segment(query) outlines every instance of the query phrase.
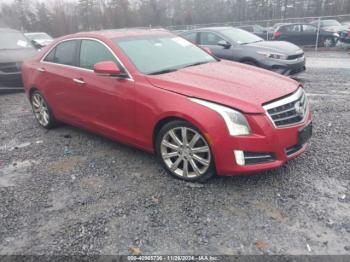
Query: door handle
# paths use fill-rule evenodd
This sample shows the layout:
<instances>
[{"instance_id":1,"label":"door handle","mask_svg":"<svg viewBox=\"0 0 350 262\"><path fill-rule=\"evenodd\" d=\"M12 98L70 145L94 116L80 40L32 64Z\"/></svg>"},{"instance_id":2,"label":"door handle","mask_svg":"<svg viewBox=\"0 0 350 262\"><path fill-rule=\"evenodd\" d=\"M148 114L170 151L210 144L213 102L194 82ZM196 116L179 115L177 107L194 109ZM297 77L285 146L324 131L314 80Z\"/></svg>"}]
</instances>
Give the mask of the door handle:
<instances>
[{"instance_id":1,"label":"door handle","mask_svg":"<svg viewBox=\"0 0 350 262\"><path fill-rule=\"evenodd\" d=\"M82 85L86 83L81 79L73 79L74 82L80 85Z\"/></svg>"},{"instance_id":2,"label":"door handle","mask_svg":"<svg viewBox=\"0 0 350 262\"><path fill-rule=\"evenodd\" d=\"M45 68L37 68L37 71L42 72L46 72Z\"/></svg>"}]
</instances>

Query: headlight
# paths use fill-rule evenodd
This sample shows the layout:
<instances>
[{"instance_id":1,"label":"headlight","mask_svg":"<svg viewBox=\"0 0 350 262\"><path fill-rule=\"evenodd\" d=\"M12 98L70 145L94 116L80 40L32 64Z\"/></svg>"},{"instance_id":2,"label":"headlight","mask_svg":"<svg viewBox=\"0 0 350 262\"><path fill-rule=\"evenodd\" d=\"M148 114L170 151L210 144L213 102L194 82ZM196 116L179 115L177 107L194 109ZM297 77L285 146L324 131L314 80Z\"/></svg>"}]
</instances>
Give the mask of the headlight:
<instances>
[{"instance_id":1,"label":"headlight","mask_svg":"<svg viewBox=\"0 0 350 262\"><path fill-rule=\"evenodd\" d=\"M287 60L288 56L283 54L277 53L273 53L262 51L258 51L257 53L261 55L266 56L268 58L276 59Z\"/></svg>"},{"instance_id":2,"label":"headlight","mask_svg":"<svg viewBox=\"0 0 350 262\"><path fill-rule=\"evenodd\" d=\"M250 135L251 133L250 127L244 115L238 111L232 109L227 107L206 101L194 98L190 98L190 100L194 102L209 108L217 112L224 120L229 131L229 134L233 136L239 136Z\"/></svg>"}]
</instances>

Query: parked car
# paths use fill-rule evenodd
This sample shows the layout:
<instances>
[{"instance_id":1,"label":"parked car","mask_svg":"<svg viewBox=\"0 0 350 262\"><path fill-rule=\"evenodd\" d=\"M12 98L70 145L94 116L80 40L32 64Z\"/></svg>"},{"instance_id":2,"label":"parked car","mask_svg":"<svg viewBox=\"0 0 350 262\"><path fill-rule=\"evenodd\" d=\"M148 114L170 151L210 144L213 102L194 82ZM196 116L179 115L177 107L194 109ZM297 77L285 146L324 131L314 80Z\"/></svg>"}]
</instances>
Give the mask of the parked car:
<instances>
[{"instance_id":1,"label":"parked car","mask_svg":"<svg viewBox=\"0 0 350 262\"><path fill-rule=\"evenodd\" d=\"M318 27L320 23L320 28L326 31L337 33L341 31L343 28L342 24L341 24L336 20L324 20L318 21L320 20L315 20L309 23L319 28Z\"/></svg>"},{"instance_id":2,"label":"parked car","mask_svg":"<svg viewBox=\"0 0 350 262\"><path fill-rule=\"evenodd\" d=\"M182 38L163 30L119 30L82 33L63 37L54 42L48 49L25 62L23 66L23 76L26 92L32 105L34 113L40 125L45 128L51 128L59 121L78 126L150 152L155 152L165 169L173 176L189 181L203 181L214 175L232 175L256 172L278 167L305 151L312 132L312 119L306 94L298 82L258 68L223 60L219 60L195 45Z\"/></svg>"},{"instance_id":3,"label":"parked car","mask_svg":"<svg viewBox=\"0 0 350 262\"><path fill-rule=\"evenodd\" d=\"M340 45L344 46L345 47L350 47L350 28L347 30L343 30L340 34L339 41Z\"/></svg>"},{"instance_id":4,"label":"parked car","mask_svg":"<svg viewBox=\"0 0 350 262\"><path fill-rule=\"evenodd\" d=\"M52 42L53 40L53 38L46 33L42 32L38 32L34 33L25 33L25 35L32 43L37 49L40 49L46 46Z\"/></svg>"},{"instance_id":5,"label":"parked car","mask_svg":"<svg viewBox=\"0 0 350 262\"><path fill-rule=\"evenodd\" d=\"M31 44L25 37L21 32L14 30L6 28L0 28L0 36L1 34L0 43L0 91L8 90L23 89L23 86L21 76L21 65L24 59L28 58L32 56L37 52Z\"/></svg>"},{"instance_id":6,"label":"parked car","mask_svg":"<svg viewBox=\"0 0 350 262\"><path fill-rule=\"evenodd\" d=\"M265 40L267 40L271 39L272 36L273 35L269 33L267 28L265 28L259 25L248 25L246 26L241 26L237 27L239 28L254 34L260 37Z\"/></svg>"},{"instance_id":7,"label":"parked car","mask_svg":"<svg viewBox=\"0 0 350 262\"><path fill-rule=\"evenodd\" d=\"M300 46L308 46L308 45L312 46L316 45L318 31L317 27L311 24L304 24L294 23L296 24L291 24L279 26L274 33L273 40L286 41L293 43ZM320 29L318 41L318 46L329 47L335 46L339 37L338 33L331 32Z\"/></svg>"},{"instance_id":8,"label":"parked car","mask_svg":"<svg viewBox=\"0 0 350 262\"><path fill-rule=\"evenodd\" d=\"M265 41L261 38L253 34L237 28L227 27L219 27L215 28L204 28L186 32L182 34L183 37L205 48L209 48L214 55L220 58L256 66L286 75L293 75L305 71L305 59L303 50L293 44L285 42Z\"/></svg>"}]
</instances>

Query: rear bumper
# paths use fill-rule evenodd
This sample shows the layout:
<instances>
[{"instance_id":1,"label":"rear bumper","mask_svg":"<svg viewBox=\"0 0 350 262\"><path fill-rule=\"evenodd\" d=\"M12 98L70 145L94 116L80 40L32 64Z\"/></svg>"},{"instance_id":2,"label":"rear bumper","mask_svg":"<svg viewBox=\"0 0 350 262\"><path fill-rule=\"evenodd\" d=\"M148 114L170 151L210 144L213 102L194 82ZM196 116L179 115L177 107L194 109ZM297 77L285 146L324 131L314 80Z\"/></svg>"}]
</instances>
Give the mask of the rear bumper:
<instances>
[{"instance_id":1,"label":"rear bumper","mask_svg":"<svg viewBox=\"0 0 350 262\"><path fill-rule=\"evenodd\" d=\"M296 75L305 71L306 69L306 60L304 56L303 58L299 58L294 60L284 60L270 59L266 59L261 62L261 66L266 69L270 70L283 75L290 76Z\"/></svg>"},{"instance_id":2,"label":"rear bumper","mask_svg":"<svg viewBox=\"0 0 350 262\"><path fill-rule=\"evenodd\" d=\"M283 165L287 162L301 155L307 148L308 144L307 142L301 145L298 145L298 138L299 130L307 126L312 120L311 111L303 122L293 126L282 128L275 128L269 119L266 115L246 115L253 131L252 135L244 137L230 137L229 135L224 139L217 139L215 143L211 146L215 156L216 167L218 175L230 176L235 175L249 174L277 168ZM263 155L270 154L274 158L267 158L266 161L245 163L245 165L239 165L234 152L238 150L249 153L249 155Z\"/></svg>"}]
</instances>

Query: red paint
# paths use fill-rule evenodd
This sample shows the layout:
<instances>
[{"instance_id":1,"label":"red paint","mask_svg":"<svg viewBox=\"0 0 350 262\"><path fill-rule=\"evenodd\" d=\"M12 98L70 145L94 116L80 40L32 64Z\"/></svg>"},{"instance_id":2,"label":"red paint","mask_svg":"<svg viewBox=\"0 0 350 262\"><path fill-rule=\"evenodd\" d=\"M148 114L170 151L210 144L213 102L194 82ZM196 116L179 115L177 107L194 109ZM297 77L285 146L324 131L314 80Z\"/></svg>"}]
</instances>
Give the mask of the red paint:
<instances>
[{"instance_id":1,"label":"red paint","mask_svg":"<svg viewBox=\"0 0 350 262\"><path fill-rule=\"evenodd\" d=\"M191 67L167 74L150 76L141 74L113 42L112 38L144 34L170 34L162 31L141 31L139 32L102 32L82 33L58 39L37 56L23 63L23 78L27 95L34 86L43 93L57 119L72 125L77 126L150 152L154 152L154 131L160 121L170 117L180 118L190 122L211 138L211 146L218 175L230 175L254 172L279 167L288 160L283 150L296 144L298 129L305 125L311 118L311 113L304 123L287 128L275 129L262 108L262 104L293 93L299 87L299 83L286 77L261 69L237 63L224 61ZM47 50L60 40L79 37L94 38L104 42L118 57L132 76L133 80L99 75L92 71L40 62ZM218 113L191 101L187 97L195 97L231 107L244 113L254 134L244 137L234 137L229 135L225 122ZM272 152L277 155L277 160L270 163L242 167L235 164L233 150ZM106 62L95 65L95 71L116 74L116 69ZM77 84L71 79L79 79L86 84ZM46 69L41 73L38 68Z\"/></svg>"}]
</instances>

